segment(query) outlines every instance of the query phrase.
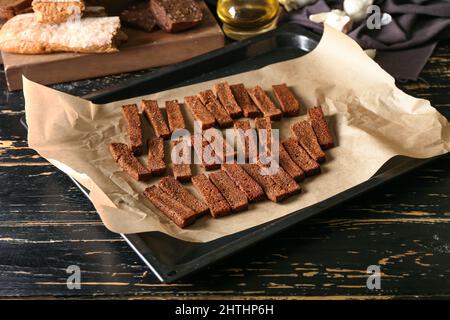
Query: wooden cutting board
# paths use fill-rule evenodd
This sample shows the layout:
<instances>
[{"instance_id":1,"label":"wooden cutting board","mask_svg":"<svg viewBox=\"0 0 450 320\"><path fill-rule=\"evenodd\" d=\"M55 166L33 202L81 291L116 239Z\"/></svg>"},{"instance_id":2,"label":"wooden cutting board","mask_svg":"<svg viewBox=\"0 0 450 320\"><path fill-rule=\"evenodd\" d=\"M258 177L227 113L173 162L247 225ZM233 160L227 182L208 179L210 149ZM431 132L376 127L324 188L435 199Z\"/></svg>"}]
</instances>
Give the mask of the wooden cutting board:
<instances>
[{"instance_id":1,"label":"wooden cutting board","mask_svg":"<svg viewBox=\"0 0 450 320\"><path fill-rule=\"evenodd\" d=\"M121 47L118 53L98 54L57 53L53 54L31 55L11 54L2 52L2 56L9 90L17 90L22 88L22 74L34 81L44 84L51 84L84 79L138 70L153 67L168 65L186 60L224 46L224 36L214 17L202 0L200 4L203 10L204 18L200 25L190 30L174 34L170 34L160 30L150 33L126 28L122 28L129 37L128 42Z\"/></svg>"}]
</instances>

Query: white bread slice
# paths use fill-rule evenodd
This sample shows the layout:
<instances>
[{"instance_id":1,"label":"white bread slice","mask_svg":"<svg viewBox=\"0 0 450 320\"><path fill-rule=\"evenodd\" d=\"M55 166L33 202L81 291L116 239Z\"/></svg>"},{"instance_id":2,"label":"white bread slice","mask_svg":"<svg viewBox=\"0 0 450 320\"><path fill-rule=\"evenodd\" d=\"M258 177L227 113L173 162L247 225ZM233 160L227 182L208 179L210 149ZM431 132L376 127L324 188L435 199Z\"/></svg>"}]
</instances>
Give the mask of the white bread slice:
<instances>
[{"instance_id":1,"label":"white bread slice","mask_svg":"<svg viewBox=\"0 0 450 320\"><path fill-rule=\"evenodd\" d=\"M11 53L30 54L40 54L56 52L104 53L118 51L117 46L124 38L124 33L120 31L120 21L119 17L87 17L73 22L71 21L59 24L42 24L36 21L33 13L16 16L10 20L6 22L0 31L0 50Z\"/></svg>"}]
</instances>

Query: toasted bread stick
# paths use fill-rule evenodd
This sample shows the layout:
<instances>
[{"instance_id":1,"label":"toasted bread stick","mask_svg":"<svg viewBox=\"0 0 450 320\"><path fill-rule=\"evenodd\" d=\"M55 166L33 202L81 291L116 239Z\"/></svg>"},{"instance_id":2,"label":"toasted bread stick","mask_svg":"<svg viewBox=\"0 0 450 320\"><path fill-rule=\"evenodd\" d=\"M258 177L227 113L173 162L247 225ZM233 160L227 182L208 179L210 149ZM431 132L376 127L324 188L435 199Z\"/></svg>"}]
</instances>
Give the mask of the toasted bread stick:
<instances>
[{"instance_id":1,"label":"toasted bread stick","mask_svg":"<svg viewBox=\"0 0 450 320\"><path fill-rule=\"evenodd\" d=\"M285 116L297 116L300 111L300 103L294 94L287 86L284 82L283 84L275 85L272 86L274 94Z\"/></svg>"},{"instance_id":2,"label":"toasted bread stick","mask_svg":"<svg viewBox=\"0 0 450 320\"><path fill-rule=\"evenodd\" d=\"M215 128L211 128L203 131L203 139L206 140L205 145L209 145L214 142L215 147L223 145L222 153L217 152L216 155L219 160L221 160L221 163L234 162L236 154L234 149L223 136L222 132Z\"/></svg>"},{"instance_id":3,"label":"toasted bread stick","mask_svg":"<svg viewBox=\"0 0 450 320\"><path fill-rule=\"evenodd\" d=\"M210 112L203 104L200 99L196 96L188 96L184 98L186 105L193 115L195 120L199 122L202 130L204 130L213 127L216 121L214 116Z\"/></svg>"},{"instance_id":4,"label":"toasted bread stick","mask_svg":"<svg viewBox=\"0 0 450 320\"><path fill-rule=\"evenodd\" d=\"M120 143L110 143L109 148L110 152L113 158L116 162L129 176L138 181L142 181L147 179L151 177L151 172L143 165L139 161L132 153L130 148L126 144Z\"/></svg>"},{"instance_id":5,"label":"toasted bread stick","mask_svg":"<svg viewBox=\"0 0 450 320\"><path fill-rule=\"evenodd\" d=\"M153 100L142 100L143 109L146 116L153 128L156 136L167 140L170 136L170 132L165 120L164 119L161 111L159 108L157 101Z\"/></svg>"},{"instance_id":6,"label":"toasted bread stick","mask_svg":"<svg viewBox=\"0 0 450 320\"><path fill-rule=\"evenodd\" d=\"M129 139L129 146L131 150L134 154L138 156L142 154L143 148L143 139L141 118L136 104L129 105L122 105L122 113L124 118L128 133Z\"/></svg>"},{"instance_id":7,"label":"toasted bread stick","mask_svg":"<svg viewBox=\"0 0 450 320\"><path fill-rule=\"evenodd\" d=\"M164 142L163 138L152 138L154 139L149 139L148 144L148 164L147 166L151 173L155 176L161 175L165 173L166 169L165 159Z\"/></svg>"},{"instance_id":8,"label":"toasted bread stick","mask_svg":"<svg viewBox=\"0 0 450 320\"><path fill-rule=\"evenodd\" d=\"M264 199L265 195L263 190L259 184L249 175L247 173L239 164L234 163L232 164L222 164L222 168L246 196L250 202L255 202Z\"/></svg>"},{"instance_id":9,"label":"toasted bread stick","mask_svg":"<svg viewBox=\"0 0 450 320\"><path fill-rule=\"evenodd\" d=\"M245 87L242 83L239 84L231 85L230 88L235 99L237 103L240 107L242 110L245 117L251 118L260 117L263 115L261 112L254 103L248 93Z\"/></svg>"},{"instance_id":10,"label":"toasted bread stick","mask_svg":"<svg viewBox=\"0 0 450 320\"><path fill-rule=\"evenodd\" d=\"M294 162L304 171L306 176L310 176L315 174L320 173L321 169L319 164L311 158L305 150L301 147L296 139L291 137L283 141L282 140L282 144Z\"/></svg>"},{"instance_id":11,"label":"toasted bread stick","mask_svg":"<svg viewBox=\"0 0 450 320\"><path fill-rule=\"evenodd\" d=\"M198 93L199 98L205 106L215 118L216 122L218 123L221 128L226 128L232 126L233 121L227 111L224 107L215 96L212 90L206 90Z\"/></svg>"},{"instance_id":12,"label":"toasted bread stick","mask_svg":"<svg viewBox=\"0 0 450 320\"><path fill-rule=\"evenodd\" d=\"M242 110L235 99L235 98L229 85L226 81L221 83L216 83L213 88L214 92L229 115L233 118L238 118L242 116Z\"/></svg>"},{"instance_id":13,"label":"toasted bread stick","mask_svg":"<svg viewBox=\"0 0 450 320\"><path fill-rule=\"evenodd\" d=\"M286 150L282 143L280 143L279 146L279 163L280 165L294 180L299 181L303 180L305 176L305 174L301 167L299 167Z\"/></svg>"},{"instance_id":14,"label":"toasted bread stick","mask_svg":"<svg viewBox=\"0 0 450 320\"><path fill-rule=\"evenodd\" d=\"M314 107L309 109L308 108L308 113L310 122L318 141L320 146L324 150L334 147L334 142L321 107Z\"/></svg>"},{"instance_id":15,"label":"toasted bread stick","mask_svg":"<svg viewBox=\"0 0 450 320\"><path fill-rule=\"evenodd\" d=\"M255 164L243 164L242 167L247 173L250 176L260 185L269 199L274 202L278 202L288 197L289 192L285 190L277 183L275 181L270 175L265 175L261 174L261 169L262 169L259 165Z\"/></svg>"},{"instance_id":16,"label":"toasted bread stick","mask_svg":"<svg viewBox=\"0 0 450 320\"><path fill-rule=\"evenodd\" d=\"M260 110L264 115L265 117L269 117L272 120L277 120L281 119L282 115L281 110L277 108L273 102L263 89L259 86L247 90L249 94L253 101Z\"/></svg>"},{"instance_id":17,"label":"toasted bread stick","mask_svg":"<svg viewBox=\"0 0 450 320\"><path fill-rule=\"evenodd\" d=\"M288 192L288 196L290 196L301 192L301 188L297 183L282 167L278 167L275 174L271 176L274 180L277 183L285 190Z\"/></svg>"},{"instance_id":18,"label":"toasted bread stick","mask_svg":"<svg viewBox=\"0 0 450 320\"><path fill-rule=\"evenodd\" d=\"M211 145L201 134L191 135L191 142L194 150L197 156L201 161L201 164L206 171L214 170L220 168L222 161L220 157L216 154L215 145Z\"/></svg>"},{"instance_id":19,"label":"toasted bread stick","mask_svg":"<svg viewBox=\"0 0 450 320\"><path fill-rule=\"evenodd\" d=\"M258 155L257 137L256 130L253 130L250 124L249 120L240 120L234 122L234 126L238 149L244 153L244 159L248 159L252 158L256 159Z\"/></svg>"},{"instance_id":20,"label":"toasted bread stick","mask_svg":"<svg viewBox=\"0 0 450 320\"><path fill-rule=\"evenodd\" d=\"M181 228L184 228L193 223L201 214L191 209L179 201L170 196L158 187L154 185L145 189L144 196L158 209L178 226Z\"/></svg>"},{"instance_id":21,"label":"toasted bread stick","mask_svg":"<svg viewBox=\"0 0 450 320\"><path fill-rule=\"evenodd\" d=\"M172 158L172 173L175 178L176 179L181 182L185 182L190 181L192 176L191 165L190 166L191 159L189 151L187 150L189 147L189 143L184 140L173 140L172 143L172 147L177 149L179 151L178 155L180 159L180 163L174 163ZM185 156L184 152L188 152Z\"/></svg>"},{"instance_id":22,"label":"toasted bread stick","mask_svg":"<svg viewBox=\"0 0 450 320\"><path fill-rule=\"evenodd\" d=\"M196 176L192 177L192 182L197 191L201 194L204 200L210 209L211 215L215 218L231 213L231 208L228 202L213 183L203 174Z\"/></svg>"},{"instance_id":23,"label":"toasted bread stick","mask_svg":"<svg viewBox=\"0 0 450 320\"><path fill-rule=\"evenodd\" d=\"M268 156L272 155L272 126L271 119L268 117L265 117L261 118L256 118L255 121L255 126L257 130L258 134L259 143L265 151L266 150L267 150L267 154Z\"/></svg>"},{"instance_id":24,"label":"toasted bread stick","mask_svg":"<svg viewBox=\"0 0 450 320\"><path fill-rule=\"evenodd\" d=\"M219 170L210 174L209 178L213 184L217 187L224 197L228 202L233 212L237 212L245 210L248 208L248 202L247 198L244 193L241 192L237 187L237 186L233 181L223 170Z\"/></svg>"},{"instance_id":25,"label":"toasted bread stick","mask_svg":"<svg viewBox=\"0 0 450 320\"><path fill-rule=\"evenodd\" d=\"M171 100L165 102L166 111L169 127L170 132L172 133L178 129L185 129L186 127L182 112L181 111L180 105L177 100Z\"/></svg>"},{"instance_id":26,"label":"toasted bread stick","mask_svg":"<svg viewBox=\"0 0 450 320\"><path fill-rule=\"evenodd\" d=\"M179 182L174 178L170 176L166 176L161 179L158 184L159 188L175 199L179 202L190 208L195 212L199 214L205 214L209 212L209 209L207 205L198 199L188 190L182 186L180 182Z\"/></svg>"},{"instance_id":27,"label":"toasted bread stick","mask_svg":"<svg viewBox=\"0 0 450 320\"><path fill-rule=\"evenodd\" d=\"M308 153L312 159L319 163L323 163L326 159L326 155L322 150L318 142L312 127L308 122L304 121L300 121L295 123L291 126L291 130L292 134L296 137L300 144Z\"/></svg>"}]
</instances>

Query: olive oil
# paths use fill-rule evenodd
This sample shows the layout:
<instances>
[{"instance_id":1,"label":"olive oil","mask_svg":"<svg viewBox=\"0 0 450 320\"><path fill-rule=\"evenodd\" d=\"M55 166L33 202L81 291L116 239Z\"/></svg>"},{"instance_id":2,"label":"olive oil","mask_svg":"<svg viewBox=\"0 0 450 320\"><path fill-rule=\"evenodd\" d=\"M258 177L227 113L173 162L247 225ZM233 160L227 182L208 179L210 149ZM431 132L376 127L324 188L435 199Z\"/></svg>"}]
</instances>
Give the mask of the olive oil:
<instances>
[{"instance_id":1,"label":"olive oil","mask_svg":"<svg viewBox=\"0 0 450 320\"><path fill-rule=\"evenodd\" d=\"M226 35L231 38L236 40L240 40L262 33L266 32L275 28L279 11L279 5L278 0L218 0L217 12L219 17L223 23L223 29Z\"/></svg>"}]
</instances>

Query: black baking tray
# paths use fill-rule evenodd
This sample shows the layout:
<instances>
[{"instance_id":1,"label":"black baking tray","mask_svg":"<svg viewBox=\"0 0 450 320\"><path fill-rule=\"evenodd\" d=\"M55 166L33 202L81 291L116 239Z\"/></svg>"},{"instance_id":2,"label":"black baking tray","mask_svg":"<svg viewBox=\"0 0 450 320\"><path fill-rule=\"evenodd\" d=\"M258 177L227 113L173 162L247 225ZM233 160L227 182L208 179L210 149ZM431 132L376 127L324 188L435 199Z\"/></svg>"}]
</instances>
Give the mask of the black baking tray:
<instances>
[{"instance_id":1,"label":"black baking tray","mask_svg":"<svg viewBox=\"0 0 450 320\"><path fill-rule=\"evenodd\" d=\"M168 283L178 279L273 235L295 224L368 191L398 176L425 164L434 159L414 159L398 156L390 160L369 180L319 203L266 223L219 239L204 243L195 243L179 240L160 232L155 232L121 235L161 282ZM321 37L295 24L286 24L276 30L242 42L233 43L223 48L179 64L153 71L137 80L115 87L93 93L82 97L97 103L105 103L148 94L256 69L277 62L302 56L314 49ZM74 181L89 198L88 192L78 182Z\"/></svg>"}]
</instances>

